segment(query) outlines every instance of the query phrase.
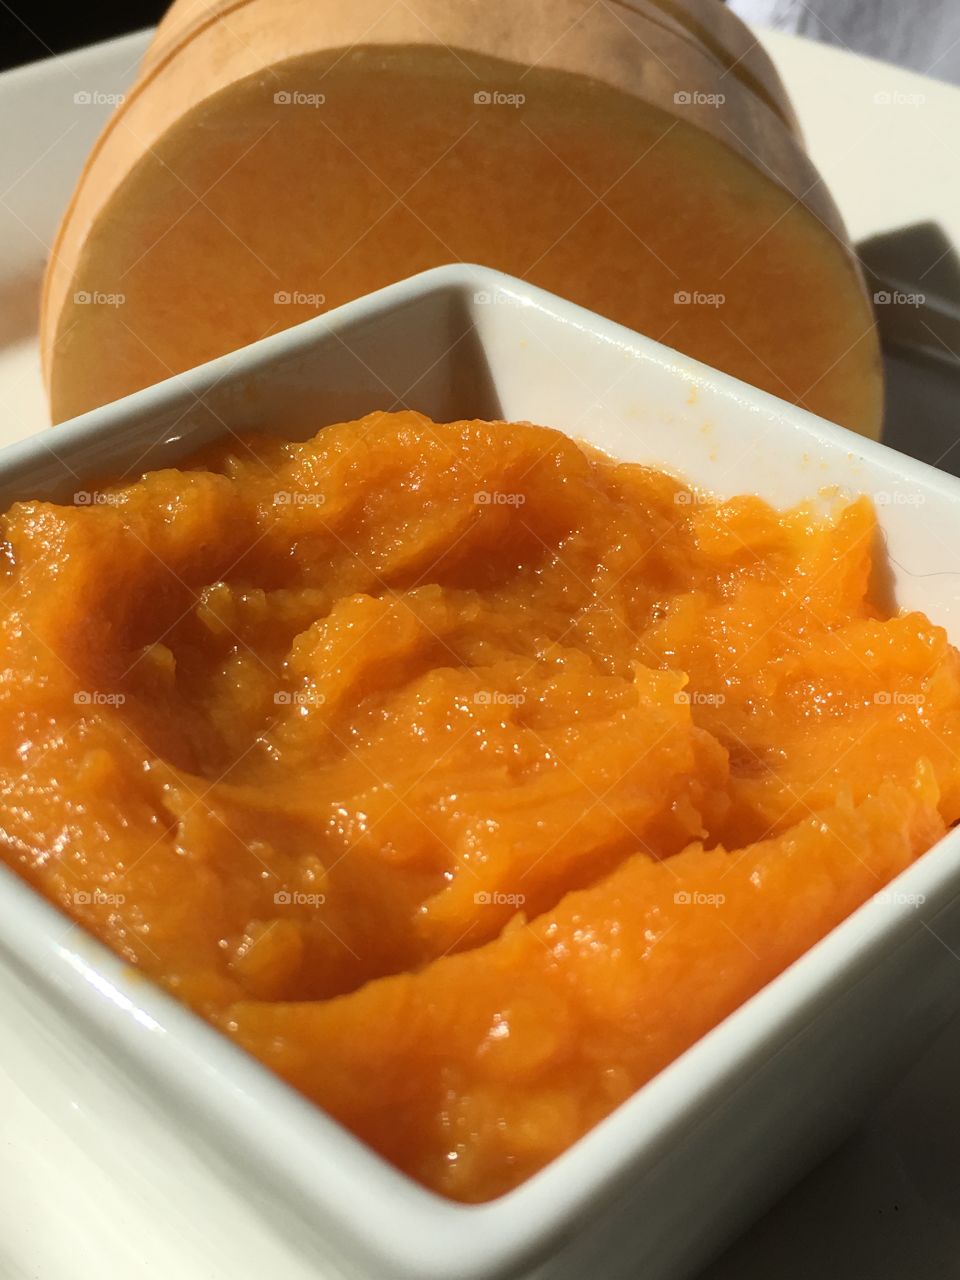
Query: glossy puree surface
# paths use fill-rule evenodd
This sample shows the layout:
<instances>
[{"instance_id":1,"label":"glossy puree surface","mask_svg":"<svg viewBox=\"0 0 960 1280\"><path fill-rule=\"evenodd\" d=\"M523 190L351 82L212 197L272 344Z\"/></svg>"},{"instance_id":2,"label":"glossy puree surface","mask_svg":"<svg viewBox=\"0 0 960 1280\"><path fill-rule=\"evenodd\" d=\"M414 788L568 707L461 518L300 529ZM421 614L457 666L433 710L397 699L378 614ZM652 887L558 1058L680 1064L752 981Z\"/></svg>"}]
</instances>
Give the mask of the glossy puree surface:
<instances>
[{"instance_id":1,"label":"glossy puree surface","mask_svg":"<svg viewBox=\"0 0 960 1280\"><path fill-rule=\"evenodd\" d=\"M4 516L0 598L0 857L70 916L235 1039L413 1177L450 1198L478 1202L506 1192L548 1162L934 843L960 815L960 663L943 630L919 614L896 615L877 596L882 561L874 513L867 499L775 511L753 496L719 502L654 469L615 463L544 427L477 422L440 425L409 411L328 427L307 443L231 438L188 465L59 504L21 502Z\"/></svg>"}]
</instances>

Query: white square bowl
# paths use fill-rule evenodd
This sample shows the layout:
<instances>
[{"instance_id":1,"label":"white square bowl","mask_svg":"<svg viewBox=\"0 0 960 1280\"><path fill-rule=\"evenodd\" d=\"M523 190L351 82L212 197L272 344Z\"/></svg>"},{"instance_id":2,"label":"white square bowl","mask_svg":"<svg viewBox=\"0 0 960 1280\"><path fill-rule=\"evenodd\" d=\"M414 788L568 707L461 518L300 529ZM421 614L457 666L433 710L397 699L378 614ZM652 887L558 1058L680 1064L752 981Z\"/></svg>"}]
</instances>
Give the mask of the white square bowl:
<instances>
[{"instance_id":1,"label":"white square bowl","mask_svg":"<svg viewBox=\"0 0 960 1280\"><path fill-rule=\"evenodd\" d=\"M725 1243L838 1138L960 1005L960 834L951 834L908 870L536 1177L500 1200L476 1207L448 1203L405 1178L246 1054L125 965L6 870L0 868L0 1017L4 1066L33 1101L51 1114L84 1118L79 1137L117 1184L119 1211L127 1190L168 1213L172 1230L202 1229L206 1249L229 1274L451 1280L643 1276L647 1280L686 1275ZM100 482L170 464L226 431L301 435L377 408L415 407L442 421L471 416L532 421L562 429L626 460L653 463L723 496L753 491L777 504L793 503L827 486L876 498L898 605L925 610L960 642L960 482L804 412L544 292L485 269L460 266L432 270L0 452L0 503L27 497L65 498Z\"/></svg>"}]
</instances>

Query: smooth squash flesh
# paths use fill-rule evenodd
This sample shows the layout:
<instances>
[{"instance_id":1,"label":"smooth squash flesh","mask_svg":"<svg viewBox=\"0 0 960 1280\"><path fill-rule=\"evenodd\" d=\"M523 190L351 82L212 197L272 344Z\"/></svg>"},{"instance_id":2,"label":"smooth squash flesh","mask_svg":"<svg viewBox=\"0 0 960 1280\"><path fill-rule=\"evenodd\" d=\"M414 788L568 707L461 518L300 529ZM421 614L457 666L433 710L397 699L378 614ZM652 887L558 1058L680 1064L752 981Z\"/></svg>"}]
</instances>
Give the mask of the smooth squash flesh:
<instances>
[{"instance_id":1,"label":"smooth squash flesh","mask_svg":"<svg viewBox=\"0 0 960 1280\"><path fill-rule=\"evenodd\" d=\"M751 496L716 503L655 470L612 462L543 427L377 414L298 443L258 437L217 446L186 467L78 498L77 505L20 502L5 515L0 624L0 856L66 913L221 1028L427 1187L464 1201L502 1194L555 1156L925 850L960 816L960 658L941 629L917 613L889 617L869 595L876 526L868 501L778 512Z\"/></svg>"},{"instance_id":2,"label":"smooth squash flesh","mask_svg":"<svg viewBox=\"0 0 960 1280\"><path fill-rule=\"evenodd\" d=\"M756 46L726 56L704 13L690 27L671 15L685 5L592 5L583 0L527 4L520 22L514 0L480 6L425 0L416 10L372 0L324 4L309 0L249 0L247 4L174 9L133 89L92 152L54 244L44 289L41 346L53 420L61 421L422 270L456 261L476 262L517 275L857 431L877 436L883 407L879 351L869 303L838 212L804 151L773 68ZM749 85L736 73L757 64Z\"/></svg>"}]
</instances>

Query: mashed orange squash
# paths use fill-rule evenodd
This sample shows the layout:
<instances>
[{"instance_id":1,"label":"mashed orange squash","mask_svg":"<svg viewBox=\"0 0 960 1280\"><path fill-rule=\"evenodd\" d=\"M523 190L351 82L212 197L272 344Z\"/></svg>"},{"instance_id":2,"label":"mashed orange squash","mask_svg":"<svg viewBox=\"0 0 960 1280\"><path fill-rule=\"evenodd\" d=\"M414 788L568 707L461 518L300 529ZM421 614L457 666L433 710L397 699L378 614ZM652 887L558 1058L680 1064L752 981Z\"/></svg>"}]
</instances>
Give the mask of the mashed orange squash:
<instances>
[{"instance_id":1,"label":"mashed orange squash","mask_svg":"<svg viewBox=\"0 0 960 1280\"><path fill-rule=\"evenodd\" d=\"M187 464L62 504L19 502L4 516L0 601L0 855L48 898L430 1189L465 1202L503 1194L552 1159L935 842L960 815L960 660L942 630L920 614L893 615L873 594L877 526L868 500L779 512L752 496L719 503L652 468L615 463L544 427L472 421L441 425L407 411L329 427L305 443L234 437Z\"/></svg>"}]
</instances>

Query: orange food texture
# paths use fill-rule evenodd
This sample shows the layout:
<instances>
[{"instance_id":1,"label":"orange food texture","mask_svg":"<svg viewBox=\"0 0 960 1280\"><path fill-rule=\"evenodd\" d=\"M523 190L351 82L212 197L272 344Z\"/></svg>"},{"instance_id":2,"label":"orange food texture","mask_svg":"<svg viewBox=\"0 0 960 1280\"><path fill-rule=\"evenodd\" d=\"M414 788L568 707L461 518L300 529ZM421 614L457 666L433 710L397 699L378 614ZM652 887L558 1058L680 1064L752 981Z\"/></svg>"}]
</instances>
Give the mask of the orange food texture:
<instances>
[{"instance_id":1,"label":"orange food texture","mask_svg":"<svg viewBox=\"0 0 960 1280\"><path fill-rule=\"evenodd\" d=\"M224 1024L248 1048L415 1177L458 1200L485 1200L507 1191L555 1156L793 960L944 833L933 786L922 778L913 793L885 784L857 809L848 802L820 812L780 836L736 852L695 847L662 862L635 853L601 883L567 895L556 908L531 922L510 925L496 942L468 953L436 960L419 973L394 975L334 1001L306 1004L239 1004Z\"/></svg>"},{"instance_id":2,"label":"orange food texture","mask_svg":"<svg viewBox=\"0 0 960 1280\"><path fill-rule=\"evenodd\" d=\"M543 427L476 422L435 424L411 412L328 427L306 443L234 438L191 463L59 505L25 501L6 513L0 587L0 855L72 917L259 1056L418 1180L456 1199L479 1201L506 1191L552 1158L907 865L960 816L960 661L944 632L919 614L892 616L871 595L876 526L869 502L777 512L754 497L717 502L650 468L614 463Z\"/></svg>"}]
</instances>

